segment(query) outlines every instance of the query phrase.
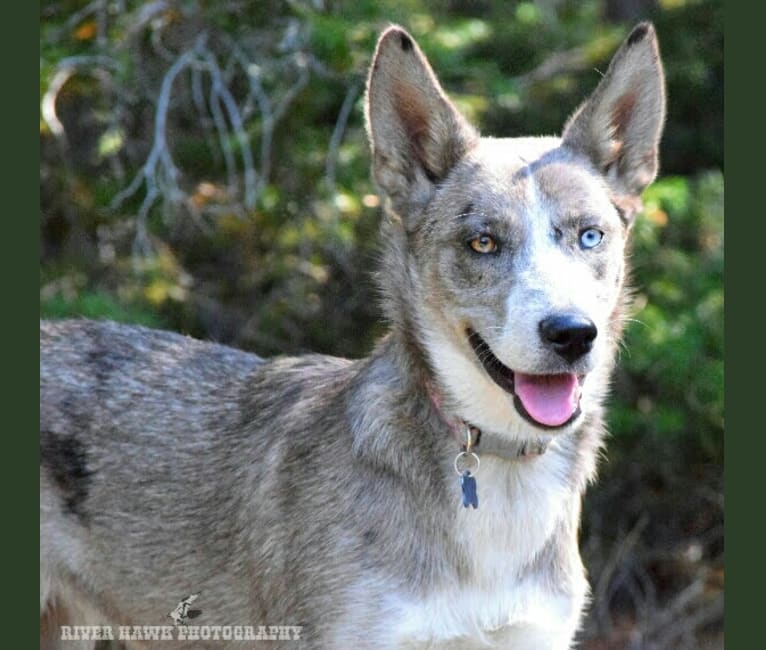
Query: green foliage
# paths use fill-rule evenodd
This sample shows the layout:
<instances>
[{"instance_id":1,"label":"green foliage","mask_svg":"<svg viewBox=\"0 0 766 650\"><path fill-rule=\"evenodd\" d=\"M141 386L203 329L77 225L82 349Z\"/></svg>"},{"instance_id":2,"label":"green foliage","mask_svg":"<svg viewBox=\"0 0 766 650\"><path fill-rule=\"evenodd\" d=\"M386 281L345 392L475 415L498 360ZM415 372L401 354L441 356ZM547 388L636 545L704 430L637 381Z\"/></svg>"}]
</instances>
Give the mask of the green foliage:
<instances>
[{"instance_id":1,"label":"green foliage","mask_svg":"<svg viewBox=\"0 0 766 650\"><path fill-rule=\"evenodd\" d=\"M102 291L83 291L69 297L60 293L41 300L40 311L41 318L74 318L78 317L96 319L105 319L128 323L133 323L160 328L167 326L164 320L148 306L134 305L119 302L111 295Z\"/></svg>"},{"instance_id":2,"label":"green foliage","mask_svg":"<svg viewBox=\"0 0 766 650\"><path fill-rule=\"evenodd\" d=\"M723 447L723 175L719 172L704 172L692 178L670 177L659 180L645 192L645 213L635 225L633 253L636 317L627 329L618 380L619 398L612 409L612 428L618 436L635 436L668 444L695 442L709 460L722 461Z\"/></svg>"},{"instance_id":3,"label":"green foliage","mask_svg":"<svg viewBox=\"0 0 766 650\"><path fill-rule=\"evenodd\" d=\"M723 2L709 1L683 2L677 9L657 13L656 19L657 33L673 35L661 42L669 97L667 121L662 152L663 169L671 173L688 173L701 168L723 168L723 53Z\"/></svg>"}]
</instances>

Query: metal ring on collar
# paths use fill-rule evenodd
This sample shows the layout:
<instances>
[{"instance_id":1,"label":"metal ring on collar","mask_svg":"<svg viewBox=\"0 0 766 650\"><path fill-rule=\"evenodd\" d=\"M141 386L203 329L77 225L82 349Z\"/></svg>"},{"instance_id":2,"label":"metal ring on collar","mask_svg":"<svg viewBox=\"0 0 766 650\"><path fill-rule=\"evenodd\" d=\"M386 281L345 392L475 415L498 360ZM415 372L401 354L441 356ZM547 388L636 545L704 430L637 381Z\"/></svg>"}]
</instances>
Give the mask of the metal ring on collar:
<instances>
[{"instance_id":1,"label":"metal ring on collar","mask_svg":"<svg viewBox=\"0 0 766 650\"><path fill-rule=\"evenodd\" d=\"M475 475L478 470L480 466L480 459L478 455L473 452L468 452L462 451L455 456L454 464L454 468L458 475L462 475L464 471L469 470ZM463 457L470 458L474 460L474 467L464 467L462 471L458 466L459 462Z\"/></svg>"}]
</instances>

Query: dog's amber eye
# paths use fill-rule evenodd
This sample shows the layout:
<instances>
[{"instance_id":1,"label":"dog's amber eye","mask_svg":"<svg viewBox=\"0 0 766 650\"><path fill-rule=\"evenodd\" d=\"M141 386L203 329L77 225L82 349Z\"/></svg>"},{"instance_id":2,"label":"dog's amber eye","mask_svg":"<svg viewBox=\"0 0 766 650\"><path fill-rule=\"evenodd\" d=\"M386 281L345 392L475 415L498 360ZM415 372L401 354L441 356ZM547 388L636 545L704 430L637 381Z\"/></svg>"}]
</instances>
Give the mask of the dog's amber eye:
<instances>
[{"instance_id":1,"label":"dog's amber eye","mask_svg":"<svg viewBox=\"0 0 766 650\"><path fill-rule=\"evenodd\" d=\"M483 254L492 253L496 252L498 247L494 239L489 235L485 234L481 234L470 240L469 245L475 252Z\"/></svg>"}]
</instances>

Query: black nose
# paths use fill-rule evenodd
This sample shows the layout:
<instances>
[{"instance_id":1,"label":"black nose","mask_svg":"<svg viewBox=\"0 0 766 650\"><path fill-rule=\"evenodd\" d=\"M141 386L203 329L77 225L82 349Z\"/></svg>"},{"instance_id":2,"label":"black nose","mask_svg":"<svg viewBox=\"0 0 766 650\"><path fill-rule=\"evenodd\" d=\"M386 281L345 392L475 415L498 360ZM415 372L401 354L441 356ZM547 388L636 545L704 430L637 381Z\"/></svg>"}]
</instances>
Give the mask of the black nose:
<instances>
[{"instance_id":1,"label":"black nose","mask_svg":"<svg viewBox=\"0 0 766 650\"><path fill-rule=\"evenodd\" d=\"M597 328L591 320L578 314L556 314L546 318L539 323L539 330L543 342L548 345L560 356L572 363L590 351L594 340L597 335Z\"/></svg>"}]
</instances>

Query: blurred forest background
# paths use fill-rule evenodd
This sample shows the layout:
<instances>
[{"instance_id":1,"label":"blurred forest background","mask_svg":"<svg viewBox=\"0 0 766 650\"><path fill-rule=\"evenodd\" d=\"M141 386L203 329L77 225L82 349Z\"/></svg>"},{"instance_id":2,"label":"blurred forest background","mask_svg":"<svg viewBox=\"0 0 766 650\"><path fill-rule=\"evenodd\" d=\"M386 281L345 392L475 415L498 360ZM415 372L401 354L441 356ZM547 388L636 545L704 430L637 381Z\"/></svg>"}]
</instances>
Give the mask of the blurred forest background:
<instances>
[{"instance_id":1,"label":"blurred forest background","mask_svg":"<svg viewBox=\"0 0 766 650\"><path fill-rule=\"evenodd\" d=\"M41 255L40 303L42 317L84 316L140 323L184 332L268 355L314 351L349 356L363 356L383 330L372 281L380 207L371 179L362 112L364 78L378 32L390 22L402 23L417 38L451 96L484 133L504 136L558 133L568 115L596 84L617 46L636 20L655 21L667 74L669 105L660 179L644 194L645 210L634 231L635 319L628 328L611 399L609 444L598 482L586 496L581 544L595 594L582 635L584 649L639 648L723 648L723 0L552 0L533 2L494 0L90 0L42 0L40 29Z\"/></svg>"}]
</instances>

